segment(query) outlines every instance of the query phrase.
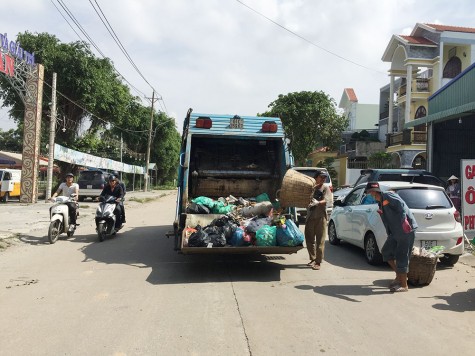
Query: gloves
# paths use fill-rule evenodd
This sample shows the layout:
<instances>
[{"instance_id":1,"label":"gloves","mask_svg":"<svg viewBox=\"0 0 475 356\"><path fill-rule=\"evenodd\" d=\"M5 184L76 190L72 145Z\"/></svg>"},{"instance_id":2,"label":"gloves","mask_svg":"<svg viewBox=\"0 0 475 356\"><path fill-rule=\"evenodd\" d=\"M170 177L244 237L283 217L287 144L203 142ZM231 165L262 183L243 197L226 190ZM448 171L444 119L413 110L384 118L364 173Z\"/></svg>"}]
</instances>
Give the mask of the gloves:
<instances>
[{"instance_id":1,"label":"gloves","mask_svg":"<svg viewBox=\"0 0 475 356\"><path fill-rule=\"evenodd\" d=\"M408 221L407 217L406 217L403 222L402 224L402 228L404 232L405 234L406 232L406 234L411 232L412 230L412 228Z\"/></svg>"}]
</instances>

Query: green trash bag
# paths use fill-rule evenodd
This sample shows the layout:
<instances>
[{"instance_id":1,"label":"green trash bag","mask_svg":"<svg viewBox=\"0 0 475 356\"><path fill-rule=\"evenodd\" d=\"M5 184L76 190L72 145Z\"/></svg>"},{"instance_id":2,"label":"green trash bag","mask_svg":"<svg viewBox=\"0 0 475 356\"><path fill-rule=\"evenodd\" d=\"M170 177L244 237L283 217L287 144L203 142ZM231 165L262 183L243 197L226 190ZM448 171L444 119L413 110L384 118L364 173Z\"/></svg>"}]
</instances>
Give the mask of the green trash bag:
<instances>
[{"instance_id":1,"label":"green trash bag","mask_svg":"<svg viewBox=\"0 0 475 356\"><path fill-rule=\"evenodd\" d=\"M257 230L256 235L256 245L259 246L276 246L276 226L272 226L266 225Z\"/></svg>"},{"instance_id":2,"label":"green trash bag","mask_svg":"<svg viewBox=\"0 0 475 356\"><path fill-rule=\"evenodd\" d=\"M259 195L255 198L257 203L265 201L270 201L270 199L267 193L263 193Z\"/></svg>"},{"instance_id":3,"label":"green trash bag","mask_svg":"<svg viewBox=\"0 0 475 356\"><path fill-rule=\"evenodd\" d=\"M216 201L208 197L202 196L200 196L193 199L192 200L193 203L200 204L205 206L211 209L213 209L216 204Z\"/></svg>"},{"instance_id":4,"label":"green trash bag","mask_svg":"<svg viewBox=\"0 0 475 356\"><path fill-rule=\"evenodd\" d=\"M235 209L235 206L231 204L227 205L224 205L224 203L220 201L216 201L214 206L212 207L211 212L214 214L227 214L231 212Z\"/></svg>"}]
</instances>

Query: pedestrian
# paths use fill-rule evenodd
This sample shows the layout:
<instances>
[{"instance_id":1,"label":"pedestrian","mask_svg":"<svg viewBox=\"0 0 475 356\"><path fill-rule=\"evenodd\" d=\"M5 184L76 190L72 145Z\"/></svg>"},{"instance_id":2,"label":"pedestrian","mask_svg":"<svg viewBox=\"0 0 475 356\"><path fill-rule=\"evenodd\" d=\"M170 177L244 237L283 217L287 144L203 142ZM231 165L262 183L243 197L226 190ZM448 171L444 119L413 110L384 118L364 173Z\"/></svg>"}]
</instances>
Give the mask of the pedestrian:
<instances>
[{"instance_id":1,"label":"pedestrian","mask_svg":"<svg viewBox=\"0 0 475 356\"><path fill-rule=\"evenodd\" d=\"M448 180L448 185L446 189L446 192L449 197L453 203L456 209L460 212L461 210L461 190L458 178L454 175L452 175Z\"/></svg>"},{"instance_id":2,"label":"pedestrian","mask_svg":"<svg viewBox=\"0 0 475 356\"><path fill-rule=\"evenodd\" d=\"M327 234L327 216L326 207L333 207L333 197L329 187L324 184L328 174L322 170L317 170L315 175L316 187L313 197L307 209L307 214L305 226L305 239L310 261L307 265L309 266L314 270L319 270L324 256L324 245Z\"/></svg>"},{"instance_id":3,"label":"pedestrian","mask_svg":"<svg viewBox=\"0 0 475 356\"><path fill-rule=\"evenodd\" d=\"M78 205L77 201L79 197L79 185L76 183L74 183L74 175L71 173L67 173L65 178L65 182L62 182L59 186L56 192L51 196L50 200L52 200L61 193L61 195L70 198L72 194L76 195L72 198L73 202L67 202L69 217L70 221L69 230L72 231L74 230L74 227L77 223L77 213Z\"/></svg>"},{"instance_id":4,"label":"pedestrian","mask_svg":"<svg viewBox=\"0 0 475 356\"><path fill-rule=\"evenodd\" d=\"M396 193L392 191L382 191L378 182L369 182L366 187L366 193L372 195L378 203L379 207L378 212L380 215L388 236L386 241L381 250L383 260L387 262L396 274L396 278L391 282L389 287L391 292L404 292L408 291L407 276L409 269L409 262L415 237L415 229L417 229L418 225L412 213L402 198Z\"/></svg>"}]
</instances>

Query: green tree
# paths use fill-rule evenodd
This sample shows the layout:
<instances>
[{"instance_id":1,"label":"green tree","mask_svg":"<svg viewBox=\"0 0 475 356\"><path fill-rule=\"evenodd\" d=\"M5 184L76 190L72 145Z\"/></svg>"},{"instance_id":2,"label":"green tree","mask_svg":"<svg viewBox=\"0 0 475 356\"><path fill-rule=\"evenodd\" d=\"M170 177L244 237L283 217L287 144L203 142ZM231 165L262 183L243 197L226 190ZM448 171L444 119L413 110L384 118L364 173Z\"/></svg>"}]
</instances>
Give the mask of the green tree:
<instances>
[{"instance_id":1,"label":"green tree","mask_svg":"<svg viewBox=\"0 0 475 356\"><path fill-rule=\"evenodd\" d=\"M115 71L110 60L97 58L91 51L88 45L83 42L62 43L53 35L46 33L34 33L26 32L18 35L17 39L25 50L35 53L35 61L44 65L45 69L43 112L41 151L45 154L49 131L49 104L51 100L51 88L47 85L52 82L52 74L57 72L57 126L55 142L80 151L117 159L120 153L119 145L121 136L129 152L142 153L124 156L123 162L145 166L144 159L147 147L150 118L150 108L141 104L139 100L130 93L129 89ZM0 77L0 96L3 100L3 107L11 107L10 114L21 128L23 123L24 105L18 94L4 77ZM153 157L155 146L160 147L168 145L175 147L174 136L178 135L173 123L174 134L161 135L158 129L152 143L152 158L158 162L170 162L172 157ZM58 161L62 172L76 171L77 167ZM159 114L154 114L154 128L162 121ZM168 153L174 156L174 160L178 161L178 150L173 150ZM168 173L172 169L167 166L163 171ZM172 143L164 142L170 138Z\"/></svg>"},{"instance_id":2,"label":"green tree","mask_svg":"<svg viewBox=\"0 0 475 356\"><path fill-rule=\"evenodd\" d=\"M322 91L317 92L304 91L290 93L286 95L279 95L277 99L267 106L271 109L260 116L273 117L279 117L282 121L286 135L291 141L291 150L297 162L305 162L306 157L318 146L327 146L331 149L336 149L341 142L341 133L348 125L348 119L336 112L336 102L330 97Z\"/></svg>"},{"instance_id":3,"label":"green tree","mask_svg":"<svg viewBox=\"0 0 475 356\"><path fill-rule=\"evenodd\" d=\"M15 152L21 152L22 150L22 138L21 134L18 129L11 129L7 131L2 131L4 130L0 129L0 150L4 151Z\"/></svg>"}]
</instances>

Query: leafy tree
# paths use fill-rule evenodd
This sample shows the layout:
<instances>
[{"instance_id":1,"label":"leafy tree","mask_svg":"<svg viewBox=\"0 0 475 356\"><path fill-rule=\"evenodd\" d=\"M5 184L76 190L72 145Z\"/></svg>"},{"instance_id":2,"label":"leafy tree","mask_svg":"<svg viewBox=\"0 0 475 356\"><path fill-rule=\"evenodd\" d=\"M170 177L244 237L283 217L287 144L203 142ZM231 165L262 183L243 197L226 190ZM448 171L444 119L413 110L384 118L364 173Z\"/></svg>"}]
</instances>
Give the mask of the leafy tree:
<instances>
[{"instance_id":1,"label":"leafy tree","mask_svg":"<svg viewBox=\"0 0 475 356\"><path fill-rule=\"evenodd\" d=\"M341 142L341 133L348 125L348 119L336 112L336 102L330 97L322 91L317 92L303 91L290 93L286 95L279 95L277 100L273 101L269 106L270 110L260 115L268 117L279 117L282 121L286 135L291 141L291 148L294 156L297 162L304 162L307 156L318 146L327 146L331 149L336 149Z\"/></svg>"},{"instance_id":2,"label":"leafy tree","mask_svg":"<svg viewBox=\"0 0 475 356\"><path fill-rule=\"evenodd\" d=\"M18 129L11 129L7 131L2 131L4 130L0 129L0 150L4 151L15 152L21 152L22 150L22 138L21 134Z\"/></svg>"},{"instance_id":3,"label":"leafy tree","mask_svg":"<svg viewBox=\"0 0 475 356\"><path fill-rule=\"evenodd\" d=\"M85 42L62 43L53 35L46 33L34 33L26 32L18 35L17 39L25 50L35 53L35 61L45 66L45 84L51 83L53 72L57 72L57 126L55 142L80 151L118 159L120 152L120 135L130 152L143 153L140 155L124 156L124 162L144 166L150 119L150 109L141 104L138 98L134 97L115 71L110 60L97 58ZM167 162L163 168L164 176L168 176L171 169L168 165L173 159L178 160L178 150L168 151L168 156L164 159L156 154L154 149L169 145L170 149L175 147L175 137L178 133L172 123L171 127L164 125L168 131L166 135L157 130L152 143L152 159L158 162ZM10 114L22 128L24 105L17 92L11 87L6 78L0 77L0 95L5 107L11 107ZM49 85L45 85L44 89L41 151L45 153L49 135L49 107L51 92ZM79 168L63 162L58 162L63 173L71 171L75 172ZM159 114L154 114L154 128L163 120ZM173 142L164 142L170 138ZM170 123L174 120L168 118Z\"/></svg>"}]
</instances>

